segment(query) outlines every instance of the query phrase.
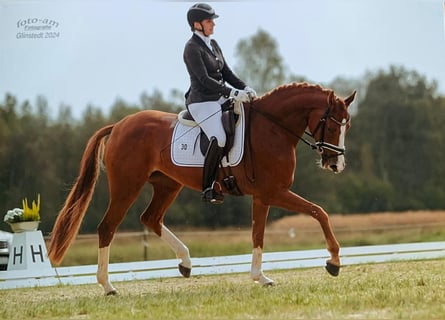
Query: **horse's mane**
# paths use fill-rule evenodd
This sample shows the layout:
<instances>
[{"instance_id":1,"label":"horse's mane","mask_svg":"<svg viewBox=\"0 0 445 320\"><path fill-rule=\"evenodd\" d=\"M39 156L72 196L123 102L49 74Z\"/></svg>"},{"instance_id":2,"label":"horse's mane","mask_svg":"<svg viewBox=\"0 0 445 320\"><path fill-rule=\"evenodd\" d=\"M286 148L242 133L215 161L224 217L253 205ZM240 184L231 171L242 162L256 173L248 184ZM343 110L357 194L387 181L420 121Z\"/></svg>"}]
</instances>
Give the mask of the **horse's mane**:
<instances>
[{"instance_id":1,"label":"horse's mane","mask_svg":"<svg viewBox=\"0 0 445 320\"><path fill-rule=\"evenodd\" d=\"M327 94L328 94L333 90L323 88L323 87L317 84L312 84L305 82L291 82L293 83L285 84L281 85L264 94L264 95L259 98L261 100L266 99L272 95L283 93L287 93L291 91L295 94L293 91L298 91L295 93L305 93L313 91L314 92L318 91Z\"/></svg>"}]
</instances>

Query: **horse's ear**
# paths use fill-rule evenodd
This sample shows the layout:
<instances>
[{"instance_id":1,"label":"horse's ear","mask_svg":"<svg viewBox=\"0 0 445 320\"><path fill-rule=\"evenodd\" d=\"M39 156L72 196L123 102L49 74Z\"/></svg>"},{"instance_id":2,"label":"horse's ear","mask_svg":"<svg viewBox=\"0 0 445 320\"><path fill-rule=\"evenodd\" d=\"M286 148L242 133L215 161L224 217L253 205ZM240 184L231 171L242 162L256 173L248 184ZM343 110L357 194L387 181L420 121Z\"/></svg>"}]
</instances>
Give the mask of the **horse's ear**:
<instances>
[{"instance_id":1,"label":"horse's ear","mask_svg":"<svg viewBox=\"0 0 445 320\"><path fill-rule=\"evenodd\" d=\"M353 101L355 98L356 92L354 89L354 92L348 97L344 99L344 100L346 107L350 107L349 106Z\"/></svg>"}]
</instances>

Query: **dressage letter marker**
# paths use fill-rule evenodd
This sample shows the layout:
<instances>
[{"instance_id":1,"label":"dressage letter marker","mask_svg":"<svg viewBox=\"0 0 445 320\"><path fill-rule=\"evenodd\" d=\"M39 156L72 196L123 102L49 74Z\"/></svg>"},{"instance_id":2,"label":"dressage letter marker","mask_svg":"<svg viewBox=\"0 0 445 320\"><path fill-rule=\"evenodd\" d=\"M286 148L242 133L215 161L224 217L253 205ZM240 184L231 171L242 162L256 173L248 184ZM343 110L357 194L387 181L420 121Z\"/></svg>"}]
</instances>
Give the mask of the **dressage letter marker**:
<instances>
[{"instance_id":1,"label":"dressage letter marker","mask_svg":"<svg viewBox=\"0 0 445 320\"><path fill-rule=\"evenodd\" d=\"M8 271L13 270L32 270L51 269L51 265L48 258L46 248L41 231L26 231L28 232L16 233L14 234L10 252L11 252L8 263Z\"/></svg>"}]
</instances>

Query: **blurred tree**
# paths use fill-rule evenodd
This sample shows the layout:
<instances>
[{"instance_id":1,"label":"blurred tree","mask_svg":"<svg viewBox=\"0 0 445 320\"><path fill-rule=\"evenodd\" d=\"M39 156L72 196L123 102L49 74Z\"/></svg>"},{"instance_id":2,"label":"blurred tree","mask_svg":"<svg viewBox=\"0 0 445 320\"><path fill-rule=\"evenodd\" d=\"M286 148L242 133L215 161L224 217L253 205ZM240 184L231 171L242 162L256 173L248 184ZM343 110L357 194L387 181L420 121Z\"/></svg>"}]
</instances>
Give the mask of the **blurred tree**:
<instances>
[{"instance_id":1,"label":"blurred tree","mask_svg":"<svg viewBox=\"0 0 445 320\"><path fill-rule=\"evenodd\" d=\"M154 90L152 94L148 95L146 92L142 93L140 99L143 109L151 110L152 109L157 110L174 113L177 113L183 109L184 109L184 99L183 94L176 90L172 90L170 95L171 99L167 101L159 90ZM171 103L171 100L176 101Z\"/></svg>"},{"instance_id":2,"label":"blurred tree","mask_svg":"<svg viewBox=\"0 0 445 320\"><path fill-rule=\"evenodd\" d=\"M284 83L286 76L282 58L278 51L278 45L274 39L265 31L260 29L257 33L250 38L239 41L236 47L236 54L238 58L238 62L235 69L241 76L247 84L256 90L258 94L262 94Z\"/></svg>"},{"instance_id":3,"label":"blurred tree","mask_svg":"<svg viewBox=\"0 0 445 320\"><path fill-rule=\"evenodd\" d=\"M443 207L444 200L436 199L435 204L430 201L426 202L424 192L425 188L429 190L439 187L439 182L435 178L438 172L445 172L437 164L437 160L445 160L443 152L437 152L437 143L443 142L445 132L440 125L444 120L444 114L439 102L436 98L436 83L429 83L415 71L408 71L402 67L391 66L389 72L379 71L369 83L366 96L360 105L358 115L354 118L349 141L353 146L351 152L356 162L355 168L365 173L367 178L370 178L370 171L373 170L373 177L390 186L394 191L391 206L394 210L399 210ZM434 157L429 156L433 153Z\"/></svg>"}]
</instances>

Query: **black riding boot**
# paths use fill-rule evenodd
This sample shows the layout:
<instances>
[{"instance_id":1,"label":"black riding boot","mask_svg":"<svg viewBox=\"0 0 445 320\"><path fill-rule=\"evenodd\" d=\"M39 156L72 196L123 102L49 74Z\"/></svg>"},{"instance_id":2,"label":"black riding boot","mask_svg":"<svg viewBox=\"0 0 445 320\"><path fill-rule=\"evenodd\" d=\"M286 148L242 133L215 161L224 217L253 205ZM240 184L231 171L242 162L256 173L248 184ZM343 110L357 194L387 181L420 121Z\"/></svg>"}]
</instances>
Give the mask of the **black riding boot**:
<instances>
[{"instance_id":1,"label":"black riding boot","mask_svg":"<svg viewBox=\"0 0 445 320\"><path fill-rule=\"evenodd\" d=\"M221 161L223 154L223 148L219 147L216 138L212 136L205 156L203 172L202 189L202 200L208 202L215 204L221 204L224 198L222 193L214 190L214 186L216 178L217 170Z\"/></svg>"}]
</instances>

